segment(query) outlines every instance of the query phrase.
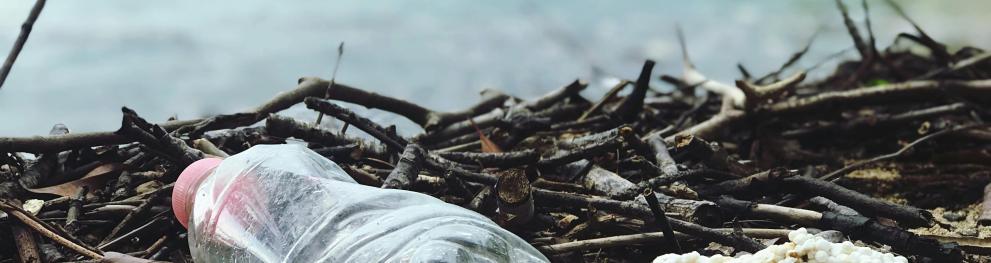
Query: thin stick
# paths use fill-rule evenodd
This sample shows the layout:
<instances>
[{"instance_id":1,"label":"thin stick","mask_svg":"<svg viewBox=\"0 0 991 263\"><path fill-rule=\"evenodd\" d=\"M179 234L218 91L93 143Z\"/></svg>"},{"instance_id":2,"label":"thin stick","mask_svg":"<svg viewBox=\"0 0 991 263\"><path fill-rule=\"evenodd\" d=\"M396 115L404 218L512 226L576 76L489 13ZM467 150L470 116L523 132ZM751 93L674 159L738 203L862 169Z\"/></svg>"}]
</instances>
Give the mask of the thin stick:
<instances>
[{"instance_id":1,"label":"thin stick","mask_svg":"<svg viewBox=\"0 0 991 263\"><path fill-rule=\"evenodd\" d=\"M21 209L19 207L12 205L6 201L2 201L0 204L0 209L17 218L23 222L27 226L37 231L42 235L82 255L90 257L94 259L102 259L103 257L98 250L90 249L72 241L48 229L51 227L46 225L43 221L37 220Z\"/></svg>"},{"instance_id":2,"label":"thin stick","mask_svg":"<svg viewBox=\"0 0 991 263\"><path fill-rule=\"evenodd\" d=\"M769 73L759 78L752 83L760 84L764 83L768 80L772 78L775 82L782 72L786 70L792 66L804 56L810 49L814 41L821 31L817 29L808 40L803 48L797 52L792 54L786 62L777 70Z\"/></svg>"},{"instance_id":3,"label":"thin stick","mask_svg":"<svg viewBox=\"0 0 991 263\"><path fill-rule=\"evenodd\" d=\"M954 61L951 55L947 52L946 46L934 40L912 19L907 14L895 1L890 0L886 0L889 6L901 17L911 24L916 30L920 37L919 36L920 43L930 48L936 58L945 63L949 64Z\"/></svg>"},{"instance_id":4,"label":"thin stick","mask_svg":"<svg viewBox=\"0 0 991 263\"><path fill-rule=\"evenodd\" d=\"M683 251L675 236L664 210L661 208L656 196L650 188L646 188L643 195L647 202L649 207L653 214L655 219L655 224L662 228L667 245L675 247L675 252L680 253Z\"/></svg>"},{"instance_id":5,"label":"thin stick","mask_svg":"<svg viewBox=\"0 0 991 263\"><path fill-rule=\"evenodd\" d=\"M866 30L868 34L868 43L871 54L876 58L880 59L880 55L876 47L876 39L873 30L870 18L870 10L866 0L862 0L862 6L864 13L864 22Z\"/></svg>"},{"instance_id":6,"label":"thin stick","mask_svg":"<svg viewBox=\"0 0 991 263\"><path fill-rule=\"evenodd\" d=\"M332 74L332 77L328 86L328 91L335 85L336 75L342 59L344 44L343 40L339 45L337 51L337 56ZM324 114L321 112L315 122L315 125L319 125L321 122ZM346 123L342 130L342 134L344 133L343 131L346 130L347 125Z\"/></svg>"},{"instance_id":7,"label":"thin stick","mask_svg":"<svg viewBox=\"0 0 991 263\"><path fill-rule=\"evenodd\" d=\"M687 47L685 39L684 34L680 25L680 24L676 23L675 26L676 34L683 57L683 65L694 68L694 66L691 62L690 58L688 54Z\"/></svg>"},{"instance_id":8,"label":"thin stick","mask_svg":"<svg viewBox=\"0 0 991 263\"><path fill-rule=\"evenodd\" d=\"M861 56L862 59L866 60L871 54L868 49L867 45L860 34L859 30L854 22L850 17L848 12L848 8L843 4L841 0L835 0L835 2L842 15L844 23L853 41L856 48Z\"/></svg>"},{"instance_id":9,"label":"thin stick","mask_svg":"<svg viewBox=\"0 0 991 263\"><path fill-rule=\"evenodd\" d=\"M848 47L830 54L826 56L811 66L806 69L806 72L811 72L821 67L831 60L838 58L853 49L853 48Z\"/></svg>"},{"instance_id":10,"label":"thin stick","mask_svg":"<svg viewBox=\"0 0 991 263\"><path fill-rule=\"evenodd\" d=\"M151 255L155 252L164 247L169 238L169 235L162 235L159 239L143 251L139 252L141 256L142 257L146 257Z\"/></svg>"},{"instance_id":11,"label":"thin stick","mask_svg":"<svg viewBox=\"0 0 991 263\"><path fill-rule=\"evenodd\" d=\"M991 53L983 53L960 61L951 65L947 67L935 69L917 77L913 78L913 80L924 79L929 79L934 77L938 75L960 70L965 69L973 65L978 64L987 60L991 57Z\"/></svg>"},{"instance_id":12,"label":"thin stick","mask_svg":"<svg viewBox=\"0 0 991 263\"><path fill-rule=\"evenodd\" d=\"M988 124L973 124L969 125L965 125L939 131L922 137L906 145L897 151L892 153L878 156L870 159L859 161L820 177L823 180L836 181L843 175L855 169L865 166L865 165L881 161L892 159L900 156L916 145L922 142L950 133L959 131L988 126Z\"/></svg>"},{"instance_id":13,"label":"thin stick","mask_svg":"<svg viewBox=\"0 0 991 263\"><path fill-rule=\"evenodd\" d=\"M329 101L313 97L309 97L304 101L308 108L330 115L343 121L349 123L365 132L384 143L395 150L399 151L403 150L408 142L403 138L391 135L384 127L366 118L359 116L352 111L335 104Z\"/></svg>"},{"instance_id":14,"label":"thin stick","mask_svg":"<svg viewBox=\"0 0 991 263\"><path fill-rule=\"evenodd\" d=\"M615 85L597 102L590 108L583 113L578 119L579 122L584 120L601 109L607 102L615 97L622 89L633 82L624 79Z\"/></svg>"},{"instance_id":15,"label":"thin stick","mask_svg":"<svg viewBox=\"0 0 991 263\"><path fill-rule=\"evenodd\" d=\"M137 215L146 211L151 207L153 202L152 198L145 199L145 200L142 204L137 207L129 212L104 238L99 244L98 248L102 249L106 244L116 237L118 233L132 221Z\"/></svg>"},{"instance_id":16,"label":"thin stick","mask_svg":"<svg viewBox=\"0 0 991 263\"><path fill-rule=\"evenodd\" d=\"M0 87L1 89L12 68L14 63L26 42L33 28L34 23L38 18L47 0L37 0L25 22L22 24L20 33L14 44L3 65L0 69Z\"/></svg>"},{"instance_id":17,"label":"thin stick","mask_svg":"<svg viewBox=\"0 0 991 263\"><path fill-rule=\"evenodd\" d=\"M170 211L166 211L158 215L153 219L147 223L138 227L133 230L102 244L97 247L100 249L105 249L113 247L117 245L121 242L129 239L134 236L143 231L154 227L158 227L158 225L167 222L165 217L160 216L163 214L170 213Z\"/></svg>"},{"instance_id":18,"label":"thin stick","mask_svg":"<svg viewBox=\"0 0 991 263\"><path fill-rule=\"evenodd\" d=\"M585 251L604 248L626 246L633 245L662 240L667 237L661 232L644 233L625 235L607 237L576 241L551 245L539 246L539 250L549 253L557 254L578 251ZM791 230L785 229L771 229L743 228L744 235L756 238L785 238ZM692 236L679 232L674 232L674 237L684 239L692 238ZM728 228L712 229L719 232L731 233L734 229Z\"/></svg>"}]
</instances>

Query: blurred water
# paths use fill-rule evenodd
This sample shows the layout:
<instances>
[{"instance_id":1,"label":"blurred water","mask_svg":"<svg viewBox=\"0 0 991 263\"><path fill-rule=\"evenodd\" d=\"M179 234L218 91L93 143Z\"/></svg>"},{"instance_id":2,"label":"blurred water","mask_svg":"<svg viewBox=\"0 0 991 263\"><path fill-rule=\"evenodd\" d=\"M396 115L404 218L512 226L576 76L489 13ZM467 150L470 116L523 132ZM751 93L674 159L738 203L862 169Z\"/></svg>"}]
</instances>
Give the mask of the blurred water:
<instances>
[{"instance_id":1,"label":"blurred water","mask_svg":"<svg viewBox=\"0 0 991 263\"><path fill-rule=\"evenodd\" d=\"M833 1L496 1L481 2L455 1L205 1L192 0L152 1L91 0L87 1L50 1L0 94L0 137L45 134L54 123L64 123L74 131L116 130L120 122L120 107L126 105L154 122L175 115L183 119L246 110L295 85L298 76L330 77L338 42L345 41L345 56L337 77L340 82L405 99L439 110L454 110L473 104L481 88L497 88L524 98L536 96L578 78L591 79L606 76L635 78L645 57L660 61L655 74L680 74L680 56L672 27L678 22L685 28L692 58L703 73L726 82L739 76L735 65L740 62L757 75L778 67L818 29L821 33L802 65L811 65L830 54L852 46ZM901 1L907 12L935 38L956 47L963 45L988 46L991 33L982 27L990 21L991 1L974 0L934 1ZM0 2L0 50L5 56L34 0L4 0ZM913 30L881 1L870 1L872 17L880 47L889 45L897 33ZM399 116L375 111L360 111L383 123L396 123L405 135L419 133L419 128ZM313 119L316 114L298 106L282 114ZM863 19L859 1L847 1L857 21ZM595 84L584 95L595 98L607 87ZM833 68L827 65L812 76L827 75Z\"/></svg>"}]
</instances>

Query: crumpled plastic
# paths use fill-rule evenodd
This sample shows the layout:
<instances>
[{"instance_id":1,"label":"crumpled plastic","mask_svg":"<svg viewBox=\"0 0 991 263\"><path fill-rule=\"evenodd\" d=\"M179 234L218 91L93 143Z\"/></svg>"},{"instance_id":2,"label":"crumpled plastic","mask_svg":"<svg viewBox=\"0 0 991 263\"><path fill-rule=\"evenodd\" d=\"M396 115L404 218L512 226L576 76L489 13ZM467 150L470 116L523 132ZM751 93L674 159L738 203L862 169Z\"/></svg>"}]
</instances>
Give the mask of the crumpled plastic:
<instances>
[{"instance_id":1,"label":"crumpled plastic","mask_svg":"<svg viewBox=\"0 0 991 263\"><path fill-rule=\"evenodd\" d=\"M197 188L189 224L189 237L192 254L196 262L549 262L546 258L528 243L499 226L483 215L420 193L401 190L375 188L358 184L338 165L301 145L285 144L281 145L259 145L225 159Z\"/></svg>"}]
</instances>

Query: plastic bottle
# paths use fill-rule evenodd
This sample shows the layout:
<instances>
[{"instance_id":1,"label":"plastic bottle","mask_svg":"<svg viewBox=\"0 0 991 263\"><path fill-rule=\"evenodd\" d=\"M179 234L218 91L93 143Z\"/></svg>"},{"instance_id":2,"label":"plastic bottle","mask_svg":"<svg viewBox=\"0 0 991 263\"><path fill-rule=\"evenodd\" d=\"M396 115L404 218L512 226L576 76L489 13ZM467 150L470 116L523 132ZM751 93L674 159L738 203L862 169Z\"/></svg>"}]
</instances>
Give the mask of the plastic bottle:
<instances>
[{"instance_id":1,"label":"plastic bottle","mask_svg":"<svg viewBox=\"0 0 991 263\"><path fill-rule=\"evenodd\" d=\"M225 159L210 158L194 162L182 172L173 190L173 209L178 220L187 227L191 253L196 262L549 262L535 248L482 215L423 194L408 191L376 188L358 184L333 162L300 145L259 145Z\"/></svg>"}]
</instances>

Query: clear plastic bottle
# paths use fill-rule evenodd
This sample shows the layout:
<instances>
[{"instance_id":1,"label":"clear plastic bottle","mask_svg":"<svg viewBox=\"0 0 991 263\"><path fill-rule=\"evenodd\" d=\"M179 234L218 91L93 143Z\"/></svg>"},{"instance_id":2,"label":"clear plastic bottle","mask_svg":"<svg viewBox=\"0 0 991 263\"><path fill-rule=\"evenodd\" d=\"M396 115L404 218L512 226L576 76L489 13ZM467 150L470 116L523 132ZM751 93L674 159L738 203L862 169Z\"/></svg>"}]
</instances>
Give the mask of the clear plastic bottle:
<instances>
[{"instance_id":1,"label":"clear plastic bottle","mask_svg":"<svg viewBox=\"0 0 991 263\"><path fill-rule=\"evenodd\" d=\"M549 262L535 248L482 215L423 194L408 191L376 188L358 184L333 162L300 145L259 145L223 160L214 158L197 161L184 170L175 184L173 195L173 207L178 220L188 228L191 254L196 262Z\"/></svg>"}]
</instances>

